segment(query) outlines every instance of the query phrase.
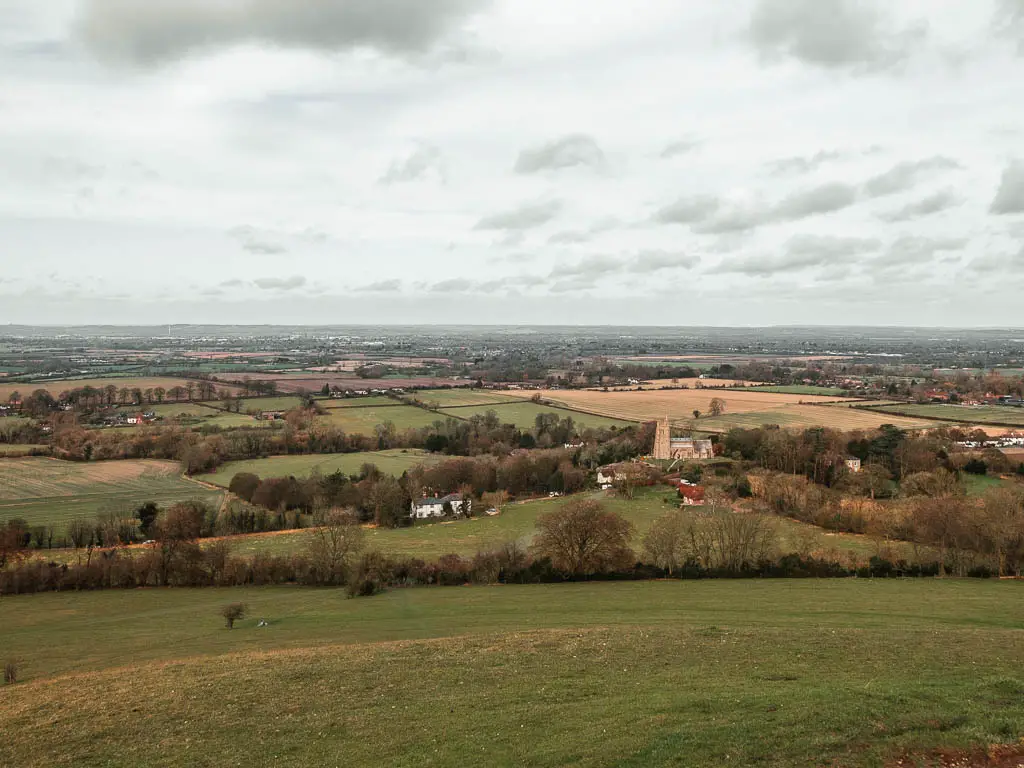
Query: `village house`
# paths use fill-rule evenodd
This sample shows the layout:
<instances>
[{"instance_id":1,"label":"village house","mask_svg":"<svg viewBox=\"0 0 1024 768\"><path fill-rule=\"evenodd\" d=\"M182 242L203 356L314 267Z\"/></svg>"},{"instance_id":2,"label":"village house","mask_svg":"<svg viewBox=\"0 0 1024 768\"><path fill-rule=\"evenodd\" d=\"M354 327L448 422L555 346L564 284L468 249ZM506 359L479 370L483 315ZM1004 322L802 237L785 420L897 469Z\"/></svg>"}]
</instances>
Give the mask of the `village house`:
<instances>
[{"instance_id":1,"label":"village house","mask_svg":"<svg viewBox=\"0 0 1024 768\"><path fill-rule=\"evenodd\" d=\"M412 501L410 516L416 519L427 519L435 517L443 517L449 514L456 515L468 515L472 508L472 500L459 493L454 493L441 497L426 497Z\"/></svg>"},{"instance_id":2,"label":"village house","mask_svg":"<svg viewBox=\"0 0 1024 768\"><path fill-rule=\"evenodd\" d=\"M862 463L860 459L851 457L845 460L845 465L851 472L855 473L859 473L862 467Z\"/></svg>"}]
</instances>

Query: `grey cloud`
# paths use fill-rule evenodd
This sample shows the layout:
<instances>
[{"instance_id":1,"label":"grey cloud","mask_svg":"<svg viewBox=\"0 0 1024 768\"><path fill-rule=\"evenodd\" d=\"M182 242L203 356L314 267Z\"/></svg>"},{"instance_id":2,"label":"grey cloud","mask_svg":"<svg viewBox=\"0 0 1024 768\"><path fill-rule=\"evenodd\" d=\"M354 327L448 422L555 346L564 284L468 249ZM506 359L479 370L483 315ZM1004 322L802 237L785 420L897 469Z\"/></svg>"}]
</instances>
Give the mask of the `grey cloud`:
<instances>
[{"instance_id":1,"label":"grey cloud","mask_svg":"<svg viewBox=\"0 0 1024 768\"><path fill-rule=\"evenodd\" d=\"M999 34L1012 40L1016 41L1018 53L1024 54L1024 0L998 0L993 25Z\"/></svg>"},{"instance_id":2,"label":"grey cloud","mask_svg":"<svg viewBox=\"0 0 1024 768\"><path fill-rule=\"evenodd\" d=\"M307 282L306 277L299 275L294 275L286 278L260 278L253 280L253 284L259 288L265 290L292 290L303 287Z\"/></svg>"},{"instance_id":3,"label":"grey cloud","mask_svg":"<svg viewBox=\"0 0 1024 768\"><path fill-rule=\"evenodd\" d=\"M592 240L592 235L588 233L579 231L564 231L553 234L548 239L548 243L553 244L564 245L584 243Z\"/></svg>"},{"instance_id":4,"label":"grey cloud","mask_svg":"<svg viewBox=\"0 0 1024 768\"><path fill-rule=\"evenodd\" d=\"M440 150L433 146L425 145L417 149L407 157L393 162L386 173L381 178L381 183L390 184L413 181L428 176L432 170L443 180L444 172Z\"/></svg>"},{"instance_id":5,"label":"grey cloud","mask_svg":"<svg viewBox=\"0 0 1024 768\"><path fill-rule=\"evenodd\" d=\"M853 205L857 199L857 189L849 184L833 182L795 192L773 205L764 203L736 204L727 205L717 198L707 196L681 199L654 212L653 221L663 224L689 224L694 232L702 234L725 234L745 232L766 224L798 220L815 215L835 212Z\"/></svg>"},{"instance_id":6,"label":"grey cloud","mask_svg":"<svg viewBox=\"0 0 1024 768\"><path fill-rule=\"evenodd\" d=\"M393 292L401 290L403 284L401 280L397 279L390 279L372 283L355 289L362 292Z\"/></svg>"},{"instance_id":7,"label":"grey cloud","mask_svg":"<svg viewBox=\"0 0 1024 768\"><path fill-rule=\"evenodd\" d=\"M475 287L479 291L491 293L518 287L536 287L547 283L547 278L537 275L516 275L478 283Z\"/></svg>"},{"instance_id":8,"label":"grey cloud","mask_svg":"<svg viewBox=\"0 0 1024 768\"><path fill-rule=\"evenodd\" d=\"M907 221L919 218L943 211L960 204L960 200L952 189L941 190L918 201L910 203L893 211L878 214L879 219L891 223Z\"/></svg>"},{"instance_id":9,"label":"grey cloud","mask_svg":"<svg viewBox=\"0 0 1024 768\"><path fill-rule=\"evenodd\" d=\"M864 192L869 197L874 198L899 193L910 189L930 173L939 171L957 169L961 167L959 163L952 159L940 156L935 156L924 160L900 162L889 170L870 179L864 185Z\"/></svg>"},{"instance_id":10,"label":"grey cloud","mask_svg":"<svg viewBox=\"0 0 1024 768\"><path fill-rule=\"evenodd\" d=\"M685 139L670 143L664 148L660 154L661 157L667 159L688 153L700 146L701 141L694 139Z\"/></svg>"},{"instance_id":11,"label":"grey cloud","mask_svg":"<svg viewBox=\"0 0 1024 768\"><path fill-rule=\"evenodd\" d=\"M196 52L255 41L283 46L339 51L371 47L392 54L414 54L428 52L473 14L488 4L487 0L292 0L237 0L229 3L199 0L86 0L78 19L77 31L82 40L101 58L141 65L161 64Z\"/></svg>"},{"instance_id":12,"label":"grey cloud","mask_svg":"<svg viewBox=\"0 0 1024 768\"><path fill-rule=\"evenodd\" d=\"M762 56L768 58L793 58L808 64L829 69L846 69L854 71L872 71L892 68L902 63L927 36L927 25L920 23L901 30L891 28L878 9L878 5L870 0L759 0L751 19L749 34L752 43Z\"/></svg>"},{"instance_id":13,"label":"grey cloud","mask_svg":"<svg viewBox=\"0 0 1024 768\"><path fill-rule=\"evenodd\" d=\"M239 279L230 279L219 283L219 287L241 287L246 284L243 280Z\"/></svg>"},{"instance_id":14,"label":"grey cloud","mask_svg":"<svg viewBox=\"0 0 1024 768\"><path fill-rule=\"evenodd\" d=\"M584 134L572 134L536 147L521 150L514 169L517 173L528 174L546 170L558 170L577 166L602 167L605 160L603 152L592 137Z\"/></svg>"},{"instance_id":15,"label":"grey cloud","mask_svg":"<svg viewBox=\"0 0 1024 768\"><path fill-rule=\"evenodd\" d=\"M770 276L778 273L793 272L812 268L827 267L834 268L838 262L881 247L881 242L875 239L804 234L791 237L786 244L784 253L771 256L750 256L722 261L712 272L721 273L734 273L760 277Z\"/></svg>"},{"instance_id":16,"label":"grey cloud","mask_svg":"<svg viewBox=\"0 0 1024 768\"><path fill-rule=\"evenodd\" d=\"M664 224L691 224L703 221L719 210L721 204L716 198L705 196L682 198L658 210L653 217L654 221Z\"/></svg>"},{"instance_id":17,"label":"grey cloud","mask_svg":"<svg viewBox=\"0 0 1024 768\"><path fill-rule=\"evenodd\" d=\"M820 185L791 195L781 201L775 209L775 217L785 220L795 220L818 214L834 212L848 207L854 204L857 198L857 193L854 187L844 183L835 182Z\"/></svg>"},{"instance_id":18,"label":"grey cloud","mask_svg":"<svg viewBox=\"0 0 1024 768\"><path fill-rule=\"evenodd\" d=\"M628 267L630 272L642 274L655 272L668 269L684 268L689 269L697 265L700 261L700 256L678 252L672 252L661 250L646 250L638 252Z\"/></svg>"},{"instance_id":19,"label":"grey cloud","mask_svg":"<svg viewBox=\"0 0 1024 768\"><path fill-rule=\"evenodd\" d=\"M287 248L248 224L230 229L228 234L239 240L243 249L251 253L261 255L279 255L287 252Z\"/></svg>"},{"instance_id":20,"label":"grey cloud","mask_svg":"<svg viewBox=\"0 0 1024 768\"><path fill-rule=\"evenodd\" d=\"M875 269L885 271L894 270L933 262L939 253L946 252L960 251L966 246L968 241L963 238L936 238L921 236L904 235L900 237L890 245L886 252L871 260L870 265Z\"/></svg>"},{"instance_id":21,"label":"grey cloud","mask_svg":"<svg viewBox=\"0 0 1024 768\"><path fill-rule=\"evenodd\" d=\"M589 277L592 281L598 276L620 271L623 267L623 261L614 257L597 255L588 257L573 264L560 264L554 267L550 274L552 278L563 278L579 276Z\"/></svg>"},{"instance_id":22,"label":"grey cloud","mask_svg":"<svg viewBox=\"0 0 1024 768\"><path fill-rule=\"evenodd\" d=\"M994 214L1013 214L1024 213L1024 161L1014 160L1003 171L999 188L989 210Z\"/></svg>"},{"instance_id":23,"label":"grey cloud","mask_svg":"<svg viewBox=\"0 0 1024 768\"><path fill-rule=\"evenodd\" d=\"M811 256L820 256L824 260L843 259L879 249L882 244L880 240L873 238L866 238L835 236L803 234L792 237L786 244L787 253L794 257Z\"/></svg>"},{"instance_id":24,"label":"grey cloud","mask_svg":"<svg viewBox=\"0 0 1024 768\"><path fill-rule=\"evenodd\" d=\"M803 254L786 254L766 257L760 256L749 256L724 261L711 271L715 273L732 273L758 277L766 277L782 272L791 272L809 268L821 266L826 263L827 259L824 255L817 253L805 253Z\"/></svg>"},{"instance_id":25,"label":"grey cloud","mask_svg":"<svg viewBox=\"0 0 1024 768\"><path fill-rule=\"evenodd\" d=\"M792 173L808 173L829 162L837 160L843 156L841 152L821 150L809 157L795 156L781 159L767 164L768 171L776 175L782 175Z\"/></svg>"},{"instance_id":26,"label":"grey cloud","mask_svg":"<svg viewBox=\"0 0 1024 768\"><path fill-rule=\"evenodd\" d=\"M523 231L542 226L557 217L563 207L560 201L552 201L526 204L512 210L501 212L484 217L474 226L475 230Z\"/></svg>"},{"instance_id":27,"label":"grey cloud","mask_svg":"<svg viewBox=\"0 0 1024 768\"><path fill-rule=\"evenodd\" d=\"M428 291L433 292L443 293L450 292L465 292L469 290L473 287L473 283L469 280L464 278L455 278L437 282L429 286Z\"/></svg>"}]
</instances>

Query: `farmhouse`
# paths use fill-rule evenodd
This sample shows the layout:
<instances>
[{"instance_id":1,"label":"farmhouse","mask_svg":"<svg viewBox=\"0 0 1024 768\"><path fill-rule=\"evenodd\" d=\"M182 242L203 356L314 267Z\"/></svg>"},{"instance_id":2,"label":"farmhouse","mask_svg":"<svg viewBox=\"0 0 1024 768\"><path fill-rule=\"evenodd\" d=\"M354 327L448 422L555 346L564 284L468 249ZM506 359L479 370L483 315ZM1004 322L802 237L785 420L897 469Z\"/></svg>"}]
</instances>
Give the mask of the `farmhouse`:
<instances>
[{"instance_id":1,"label":"farmhouse","mask_svg":"<svg viewBox=\"0 0 1024 768\"><path fill-rule=\"evenodd\" d=\"M426 497L412 501L410 516L417 519L425 519L433 517L443 517L449 514L460 515L469 513L472 506L472 500L464 497L459 493L453 493L440 498L434 497ZM448 510L444 509L447 504Z\"/></svg>"},{"instance_id":2,"label":"farmhouse","mask_svg":"<svg viewBox=\"0 0 1024 768\"><path fill-rule=\"evenodd\" d=\"M658 422L654 446L654 458L666 460L714 458L713 445L710 440L696 440L692 438L671 438L671 428L668 418L666 417Z\"/></svg>"}]
</instances>

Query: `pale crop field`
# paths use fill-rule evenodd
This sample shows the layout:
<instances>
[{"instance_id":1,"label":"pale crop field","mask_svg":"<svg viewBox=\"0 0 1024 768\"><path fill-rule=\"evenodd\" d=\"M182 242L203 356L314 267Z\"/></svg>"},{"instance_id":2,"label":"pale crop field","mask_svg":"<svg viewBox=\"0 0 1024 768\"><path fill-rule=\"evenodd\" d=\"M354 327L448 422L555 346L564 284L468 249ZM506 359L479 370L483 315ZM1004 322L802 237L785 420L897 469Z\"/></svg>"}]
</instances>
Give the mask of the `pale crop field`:
<instances>
[{"instance_id":1,"label":"pale crop field","mask_svg":"<svg viewBox=\"0 0 1024 768\"><path fill-rule=\"evenodd\" d=\"M719 398L725 402L727 414L770 410L800 403L833 403L836 398L818 396L752 392L747 390L689 389L684 390L620 391L579 390L545 391L541 393L544 400L582 411L630 421L651 421L667 416L675 423L690 422L695 409L708 414L712 398ZM521 396L530 397L534 393L522 391Z\"/></svg>"},{"instance_id":2,"label":"pale crop field","mask_svg":"<svg viewBox=\"0 0 1024 768\"><path fill-rule=\"evenodd\" d=\"M172 503L197 498L213 502L219 501L221 493L182 476L176 462L151 460L131 460L100 462L70 462L47 458L30 457L0 460L0 521L15 518L25 519L31 525L53 525L61 530L68 521L79 518L95 520L96 514L102 512L126 512L147 501L152 501L162 506Z\"/></svg>"},{"instance_id":3,"label":"pale crop field","mask_svg":"<svg viewBox=\"0 0 1024 768\"><path fill-rule=\"evenodd\" d=\"M409 405L389 406L369 408L332 408L318 420L349 433L372 435L376 426L388 422L392 422L397 430L431 426L436 421L444 421L447 416Z\"/></svg>"}]
</instances>

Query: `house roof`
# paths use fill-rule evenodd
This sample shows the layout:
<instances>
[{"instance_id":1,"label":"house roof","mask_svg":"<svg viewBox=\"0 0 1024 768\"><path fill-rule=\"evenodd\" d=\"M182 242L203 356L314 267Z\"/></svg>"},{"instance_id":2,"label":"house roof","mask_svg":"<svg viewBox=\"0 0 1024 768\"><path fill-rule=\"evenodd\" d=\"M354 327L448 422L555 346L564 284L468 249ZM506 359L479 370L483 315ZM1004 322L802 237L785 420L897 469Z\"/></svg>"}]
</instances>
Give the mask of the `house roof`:
<instances>
[{"instance_id":1,"label":"house roof","mask_svg":"<svg viewBox=\"0 0 1024 768\"><path fill-rule=\"evenodd\" d=\"M452 493L440 498L436 497L426 497L415 500L414 503L416 507L439 505L442 505L447 502L463 501L462 493Z\"/></svg>"}]
</instances>

